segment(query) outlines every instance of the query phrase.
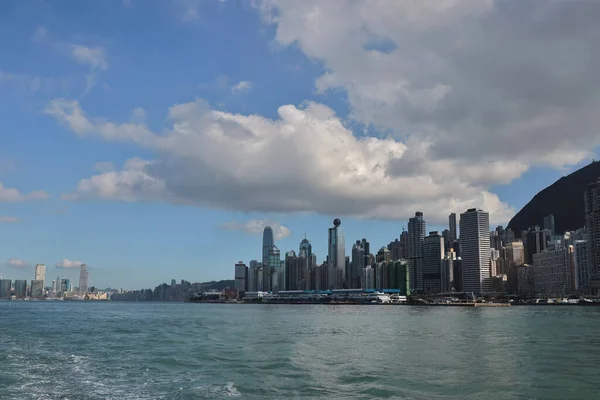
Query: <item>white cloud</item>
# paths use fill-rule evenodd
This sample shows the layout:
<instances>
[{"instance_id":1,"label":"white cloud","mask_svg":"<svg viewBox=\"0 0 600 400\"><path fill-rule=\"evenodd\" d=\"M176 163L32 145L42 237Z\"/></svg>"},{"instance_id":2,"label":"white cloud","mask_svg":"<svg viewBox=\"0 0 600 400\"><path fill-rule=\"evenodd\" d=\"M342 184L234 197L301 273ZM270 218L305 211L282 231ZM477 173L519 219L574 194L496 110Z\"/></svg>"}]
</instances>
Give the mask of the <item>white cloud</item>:
<instances>
[{"instance_id":1,"label":"white cloud","mask_svg":"<svg viewBox=\"0 0 600 400\"><path fill-rule=\"evenodd\" d=\"M31 263L28 262L17 258L9 258L11 259L7 260L6 265L7 267L20 268L28 268L32 267Z\"/></svg>"},{"instance_id":2,"label":"white cloud","mask_svg":"<svg viewBox=\"0 0 600 400\"><path fill-rule=\"evenodd\" d=\"M83 65L88 65L90 69L86 77L86 82L85 93L89 92L97 83L97 71L103 71L108 69L108 63L106 59L106 53L103 47L92 47L76 44L71 44L70 46L72 59Z\"/></svg>"},{"instance_id":3,"label":"white cloud","mask_svg":"<svg viewBox=\"0 0 600 400\"><path fill-rule=\"evenodd\" d=\"M268 220L253 219L246 222L227 222L221 225L222 229L234 231L241 231L250 234L262 234L265 227L269 226L272 228L275 240L279 240L289 236L291 233L290 229L274 221Z\"/></svg>"},{"instance_id":4,"label":"white cloud","mask_svg":"<svg viewBox=\"0 0 600 400\"><path fill-rule=\"evenodd\" d=\"M124 7L131 8L133 5L132 0L122 0L122 3Z\"/></svg>"},{"instance_id":5,"label":"white cloud","mask_svg":"<svg viewBox=\"0 0 600 400\"><path fill-rule=\"evenodd\" d=\"M40 25L36 29L34 33L31 37L31 40L35 42L40 42L44 41L47 37L48 33L46 28Z\"/></svg>"},{"instance_id":6,"label":"white cloud","mask_svg":"<svg viewBox=\"0 0 600 400\"><path fill-rule=\"evenodd\" d=\"M42 191L36 191L25 194L21 193L19 190L12 188L7 188L0 181L0 202L20 202L30 200L43 200L48 198L49 196L46 192Z\"/></svg>"},{"instance_id":7,"label":"white cloud","mask_svg":"<svg viewBox=\"0 0 600 400\"><path fill-rule=\"evenodd\" d=\"M108 68L108 64L106 60L106 56L105 51L102 47L90 47L82 45L76 44L71 44L71 54L74 59L80 64L87 65L94 70L105 70Z\"/></svg>"},{"instance_id":8,"label":"white cloud","mask_svg":"<svg viewBox=\"0 0 600 400\"><path fill-rule=\"evenodd\" d=\"M16 223L20 222L20 219L16 217L8 216L0 216L0 224L3 223Z\"/></svg>"},{"instance_id":9,"label":"white cloud","mask_svg":"<svg viewBox=\"0 0 600 400\"><path fill-rule=\"evenodd\" d=\"M589 157L600 142L597 128L600 124L600 87L589 83L600 80L600 52L596 51L600 30L600 2L523 1L466 0L416 1L345 0L335 1L302 0L265 0L256 2L267 22L276 28L275 40L278 45L295 47L311 59L321 62L326 72L315 80L317 91L343 90L347 95L352 118L361 123L392 131L398 137L416 136L431 143L429 153L433 160L455 160L476 166L486 160L512 159L521 171L535 164L556 167L575 164ZM506 162L505 168L515 169Z\"/></svg>"},{"instance_id":10,"label":"white cloud","mask_svg":"<svg viewBox=\"0 0 600 400\"><path fill-rule=\"evenodd\" d=\"M250 81L241 81L232 87L232 92L237 93L242 92L246 92L250 90L254 84Z\"/></svg>"},{"instance_id":11,"label":"white cloud","mask_svg":"<svg viewBox=\"0 0 600 400\"><path fill-rule=\"evenodd\" d=\"M75 260L70 260L66 258L61 261L55 264L55 267L59 269L71 269L80 268L83 263L81 261Z\"/></svg>"},{"instance_id":12,"label":"white cloud","mask_svg":"<svg viewBox=\"0 0 600 400\"><path fill-rule=\"evenodd\" d=\"M199 14L195 7L188 7L186 11L182 18L183 22L188 22L196 20L199 18Z\"/></svg>"},{"instance_id":13,"label":"white cloud","mask_svg":"<svg viewBox=\"0 0 600 400\"><path fill-rule=\"evenodd\" d=\"M278 109L279 119L273 120L255 115L247 116L216 111L202 100L172 106L169 111L170 128L157 135L141 124L117 124L101 119L90 121L77 102L59 99L47 106L47 112L81 136L96 135L111 141L131 142L156 154L157 158L151 161L131 159L122 170L102 173L80 181L75 191L65 196L69 199L99 198L126 201L154 201L247 211L276 212L315 212L333 215L351 215L369 218L405 219L418 210L424 210L430 222L446 222L449 211L460 212L471 207L481 207L491 212L493 221L506 222L515 212L486 189L487 184L507 181L520 174L524 168L512 162L490 161L478 163L431 159L428 143L369 137L357 138L327 106L310 102L301 108L291 105L282 106Z\"/></svg>"},{"instance_id":14,"label":"white cloud","mask_svg":"<svg viewBox=\"0 0 600 400\"><path fill-rule=\"evenodd\" d=\"M109 66L107 59L106 50L100 46L88 46L81 44L69 43L52 39L46 28L42 26L38 26L31 38L32 41L42 44L46 44L58 52L63 54L76 62L89 68L85 78L85 93L89 92L96 84L98 79L98 72L107 70ZM38 91L40 83L39 79L31 81L31 91Z\"/></svg>"}]
</instances>

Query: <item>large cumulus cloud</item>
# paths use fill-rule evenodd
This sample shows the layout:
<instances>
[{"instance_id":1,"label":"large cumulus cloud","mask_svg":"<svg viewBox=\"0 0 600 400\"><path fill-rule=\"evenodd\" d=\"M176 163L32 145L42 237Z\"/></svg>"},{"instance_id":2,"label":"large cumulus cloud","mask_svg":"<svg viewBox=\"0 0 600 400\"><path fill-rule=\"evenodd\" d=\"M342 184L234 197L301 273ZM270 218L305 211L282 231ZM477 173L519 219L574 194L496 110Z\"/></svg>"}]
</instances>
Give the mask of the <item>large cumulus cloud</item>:
<instances>
[{"instance_id":1,"label":"large cumulus cloud","mask_svg":"<svg viewBox=\"0 0 600 400\"><path fill-rule=\"evenodd\" d=\"M158 201L248 211L275 212L317 212L327 214L393 219L405 219L418 209L426 211L430 221L445 222L449 212L477 206L489 210L497 221L506 221L513 212L493 194L485 190L484 182L472 168L486 169L489 165L464 165L459 162L445 161L441 164L429 163L422 143L411 144L389 138L355 137L329 107L310 102L301 107L286 104L278 109L279 119L272 120L261 116L232 114L215 110L202 100L172 106L169 111L170 126L165 132L155 133L141 123L115 123L88 117L77 101L56 99L45 110L82 137L93 135L109 140L130 142L155 152L156 158L152 160L131 159L119 170L106 171L80 181L75 191L66 195L69 199L100 198L127 201ZM418 166L404 170L402 164L406 158L408 164ZM503 173L501 168L496 168L501 180ZM488 168L490 174L495 175L495 168Z\"/></svg>"},{"instance_id":2,"label":"large cumulus cloud","mask_svg":"<svg viewBox=\"0 0 600 400\"><path fill-rule=\"evenodd\" d=\"M311 58L322 62L327 71L315 81L316 88L322 92L341 89L346 91L354 120L393 131L400 137L414 137L429 143L427 150L430 159L480 163L484 159L497 165L506 160L502 167L505 180L513 179L532 164L560 167L576 163L590 156L600 143L599 127L600 88L593 83L600 80L600 2L583 0L569 1L543 0L512 1L473 0L410 1L358 0L320 1L316 0L264 0L257 3L269 23L276 27L275 41L283 46L295 46Z\"/></svg>"}]
</instances>

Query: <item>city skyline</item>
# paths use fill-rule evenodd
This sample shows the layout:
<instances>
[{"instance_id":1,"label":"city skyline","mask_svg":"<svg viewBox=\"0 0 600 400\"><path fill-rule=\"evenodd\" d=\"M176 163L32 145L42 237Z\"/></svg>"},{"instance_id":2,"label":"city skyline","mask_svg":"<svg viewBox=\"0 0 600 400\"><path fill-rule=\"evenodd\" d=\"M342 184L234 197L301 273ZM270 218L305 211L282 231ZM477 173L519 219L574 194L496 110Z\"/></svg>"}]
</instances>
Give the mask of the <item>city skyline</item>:
<instances>
[{"instance_id":1,"label":"city skyline","mask_svg":"<svg viewBox=\"0 0 600 400\"><path fill-rule=\"evenodd\" d=\"M490 226L502 225L539 190L597 157L598 87L588 84L597 78L594 21L574 20L559 2L453 2L443 11L414 2L390 2L388 7L367 6L365 2L257 1L130 1L78 2L7 0L0 17L0 77L0 276L29 280L36 262L48 265L47 276L70 275L71 282L78 282L78 270L67 267L78 262L91 266L90 284L99 287L150 287L173 278L195 281L230 279L232 262L258 259L263 227L270 225L281 254L296 248L306 232L320 261L328 252L327 232L333 218L341 218L346 236L345 255L350 255L354 241L367 236L373 252L399 236L417 210L424 211L428 232L448 229L448 215L476 207L490 212ZM581 4L581 15L594 15L595 4ZM558 38L550 48L541 31ZM556 18L579 29L562 29ZM65 269L54 270L63 259ZM481 28L494 25L494 32Z\"/></svg>"}]
</instances>

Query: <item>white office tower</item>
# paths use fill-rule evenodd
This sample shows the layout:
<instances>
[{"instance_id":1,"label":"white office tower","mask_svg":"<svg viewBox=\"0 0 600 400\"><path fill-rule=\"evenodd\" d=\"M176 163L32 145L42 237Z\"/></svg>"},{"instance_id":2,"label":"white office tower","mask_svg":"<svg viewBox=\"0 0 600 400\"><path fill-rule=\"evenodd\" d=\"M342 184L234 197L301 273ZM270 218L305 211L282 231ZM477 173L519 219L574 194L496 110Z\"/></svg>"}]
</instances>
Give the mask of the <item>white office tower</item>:
<instances>
[{"instance_id":1,"label":"white office tower","mask_svg":"<svg viewBox=\"0 0 600 400\"><path fill-rule=\"evenodd\" d=\"M47 267L43 264L37 264L35 268L35 280L45 282L46 268Z\"/></svg>"},{"instance_id":2,"label":"white office tower","mask_svg":"<svg viewBox=\"0 0 600 400\"><path fill-rule=\"evenodd\" d=\"M489 213L473 208L468 210L460 215L460 233L462 268L462 283L463 291L467 292L480 293L491 291L490 267L489 263L490 257L490 244Z\"/></svg>"},{"instance_id":3,"label":"white office tower","mask_svg":"<svg viewBox=\"0 0 600 400\"><path fill-rule=\"evenodd\" d=\"M88 289L88 273L86 264L82 264L80 268L79 289L79 294L83 296L87 295Z\"/></svg>"}]
</instances>

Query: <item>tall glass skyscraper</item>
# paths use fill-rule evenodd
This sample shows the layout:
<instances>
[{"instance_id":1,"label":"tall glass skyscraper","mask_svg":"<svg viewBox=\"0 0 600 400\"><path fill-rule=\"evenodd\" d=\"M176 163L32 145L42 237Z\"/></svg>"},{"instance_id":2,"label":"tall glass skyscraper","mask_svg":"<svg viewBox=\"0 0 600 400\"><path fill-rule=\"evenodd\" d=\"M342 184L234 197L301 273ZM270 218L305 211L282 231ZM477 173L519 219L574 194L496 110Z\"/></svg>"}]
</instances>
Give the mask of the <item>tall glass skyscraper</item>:
<instances>
[{"instance_id":1,"label":"tall glass skyscraper","mask_svg":"<svg viewBox=\"0 0 600 400\"><path fill-rule=\"evenodd\" d=\"M274 239L273 231L270 226L266 226L263 231L262 252L262 260L263 266L269 265L269 253L275 244Z\"/></svg>"},{"instance_id":2,"label":"tall glass skyscraper","mask_svg":"<svg viewBox=\"0 0 600 400\"><path fill-rule=\"evenodd\" d=\"M327 287L331 289L343 289L345 285L345 271L346 267L345 244L345 236L343 230L340 226L341 224L341 220L336 218L333 222L334 226L335 227L329 228L328 243L328 282Z\"/></svg>"}]
</instances>

